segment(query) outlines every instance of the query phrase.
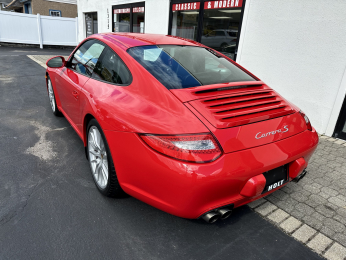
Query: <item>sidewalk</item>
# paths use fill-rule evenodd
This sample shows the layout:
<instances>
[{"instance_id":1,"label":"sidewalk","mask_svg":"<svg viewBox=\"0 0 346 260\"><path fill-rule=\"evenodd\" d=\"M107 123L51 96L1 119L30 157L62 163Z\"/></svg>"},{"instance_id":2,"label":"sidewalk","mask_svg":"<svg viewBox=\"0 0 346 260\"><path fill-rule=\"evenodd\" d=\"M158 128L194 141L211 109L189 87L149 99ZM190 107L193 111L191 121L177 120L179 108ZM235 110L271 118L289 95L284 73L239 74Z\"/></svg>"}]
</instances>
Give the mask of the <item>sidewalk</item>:
<instances>
[{"instance_id":1,"label":"sidewalk","mask_svg":"<svg viewBox=\"0 0 346 260\"><path fill-rule=\"evenodd\" d=\"M248 205L255 210L255 211L281 228L281 229L328 259L346 259L346 153L346 142L325 136L320 136L320 141L317 149L310 161L307 171L307 175L298 183L291 182L281 189L263 198Z\"/></svg>"}]
</instances>

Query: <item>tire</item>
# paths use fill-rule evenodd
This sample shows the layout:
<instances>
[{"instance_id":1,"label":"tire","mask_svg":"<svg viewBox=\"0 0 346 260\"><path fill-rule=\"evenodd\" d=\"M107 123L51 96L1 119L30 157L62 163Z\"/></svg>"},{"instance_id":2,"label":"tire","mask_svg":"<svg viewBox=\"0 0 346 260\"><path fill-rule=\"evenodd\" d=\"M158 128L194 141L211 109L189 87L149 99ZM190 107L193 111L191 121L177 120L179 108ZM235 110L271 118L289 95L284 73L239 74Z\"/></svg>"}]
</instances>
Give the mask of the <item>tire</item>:
<instances>
[{"instance_id":1,"label":"tire","mask_svg":"<svg viewBox=\"0 0 346 260\"><path fill-rule=\"evenodd\" d=\"M87 155L92 176L96 186L100 192L102 194L108 197L123 197L125 193L122 189L118 181L110 151L104 134L99 124L95 119L91 119L87 127Z\"/></svg>"},{"instance_id":2,"label":"tire","mask_svg":"<svg viewBox=\"0 0 346 260\"><path fill-rule=\"evenodd\" d=\"M222 43L220 47L221 51L224 52L225 52L228 45L227 43Z\"/></svg>"},{"instance_id":3,"label":"tire","mask_svg":"<svg viewBox=\"0 0 346 260\"><path fill-rule=\"evenodd\" d=\"M53 114L56 116L62 116L62 113L58 110L56 102L55 94L53 88L50 77L48 75L47 78L47 87L49 100Z\"/></svg>"}]
</instances>

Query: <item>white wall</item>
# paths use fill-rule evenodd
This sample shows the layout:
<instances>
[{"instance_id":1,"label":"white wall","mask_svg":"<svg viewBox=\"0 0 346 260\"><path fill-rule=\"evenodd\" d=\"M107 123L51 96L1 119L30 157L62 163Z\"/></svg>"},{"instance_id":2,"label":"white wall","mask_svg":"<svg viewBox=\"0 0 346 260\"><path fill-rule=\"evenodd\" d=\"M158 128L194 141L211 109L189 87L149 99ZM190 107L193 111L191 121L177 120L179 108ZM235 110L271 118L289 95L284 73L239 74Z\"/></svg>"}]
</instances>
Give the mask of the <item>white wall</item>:
<instances>
[{"instance_id":1,"label":"white wall","mask_svg":"<svg viewBox=\"0 0 346 260\"><path fill-rule=\"evenodd\" d=\"M327 1L323 0L260 0L247 0L245 10L238 53L237 62L244 66L285 97L301 108L308 116L319 133L332 134L346 93L346 77L345 73L346 63L346 0L340 0Z\"/></svg>"},{"instance_id":2,"label":"white wall","mask_svg":"<svg viewBox=\"0 0 346 260\"><path fill-rule=\"evenodd\" d=\"M98 33L111 32L112 30L112 6L117 5L140 2L144 2L139 0L132 1L126 0L77 0L78 12L79 35L78 36L79 41L83 40L86 36L85 21L85 13L93 12L97 12L98 28ZM145 0L145 33L153 33L166 34L168 33L169 13L169 0Z\"/></svg>"},{"instance_id":3,"label":"white wall","mask_svg":"<svg viewBox=\"0 0 346 260\"><path fill-rule=\"evenodd\" d=\"M77 46L77 18L71 18L55 17L26 14L12 12L0 11L0 42L22 43L27 44L61 45L70 46Z\"/></svg>"},{"instance_id":4,"label":"white wall","mask_svg":"<svg viewBox=\"0 0 346 260\"><path fill-rule=\"evenodd\" d=\"M145 3L145 19L146 23L145 32L150 33L164 34L168 34L169 18L170 5L170 1L168 0L146 0Z\"/></svg>"}]
</instances>

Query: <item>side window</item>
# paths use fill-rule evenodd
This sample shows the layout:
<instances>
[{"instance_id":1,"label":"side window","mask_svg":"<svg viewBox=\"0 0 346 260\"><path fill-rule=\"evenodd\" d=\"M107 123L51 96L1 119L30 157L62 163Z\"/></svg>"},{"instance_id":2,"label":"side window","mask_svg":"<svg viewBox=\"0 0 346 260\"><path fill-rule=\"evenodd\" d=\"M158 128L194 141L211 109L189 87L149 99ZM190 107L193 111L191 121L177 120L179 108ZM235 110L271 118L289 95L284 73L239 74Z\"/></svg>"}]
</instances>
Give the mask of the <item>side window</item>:
<instances>
[{"instance_id":1,"label":"side window","mask_svg":"<svg viewBox=\"0 0 346 260\"><path fill-rule=\"evenodd\" d=\"M90 40L90 41L85 42L74 54L70 62L69 67L75 70L79 73L89 76L91 76L91 75L100 56L105 46L100 43L99 42L94 40Z\"/></svg>"},{"instance_id":2,"label":"side window","mask_svg":"<svg viewBox=\"0 0 346 260\"><path fill-rule=\"evenodd\" d=\"M124 63L115 52L110 49L111 48L106 47L105 52L101 60L97 63L95 68L93 72L93 78L98 79L105 81L116 84L129 84L131 81L131 75L129 71Z\"/></svg>"},{"instance_id":3,"label":"side window","mask_svg":"<svg viewBox=\"0 0 346 260\"><path fill-rule=\"evenodd\" d=\"M216 31L216 36L225 36L225 35L224 31Z\"/></svg>"},{"instance_id":4,"label":"side window","mask_svg":"<svg viewBox=\"0 0 346 260\"><path fill-rule=\"evenodd\" d=\"M228 32L228 35L232 37L237 37L237 32Z\"/></svg>"}]
</instances>

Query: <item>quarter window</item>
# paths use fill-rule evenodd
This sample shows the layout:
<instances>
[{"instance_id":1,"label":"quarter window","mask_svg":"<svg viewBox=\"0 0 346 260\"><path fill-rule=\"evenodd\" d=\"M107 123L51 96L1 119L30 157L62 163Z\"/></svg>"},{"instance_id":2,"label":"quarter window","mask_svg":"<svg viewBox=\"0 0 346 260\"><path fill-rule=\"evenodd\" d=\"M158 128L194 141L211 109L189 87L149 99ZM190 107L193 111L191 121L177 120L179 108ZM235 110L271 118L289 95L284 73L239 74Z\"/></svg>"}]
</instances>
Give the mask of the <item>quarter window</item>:
<instances>
[{"instance_id":1,"label":"quarter window","mask_svg":"<svg viewBox=\"0 0 346 260\"><path fill-rule=\"evenodd\" d=\"M103 56L99 62L97 63L92 76L96 79L105 81L116 84L123 85L131 83L131 75L129 71L124 63L116 53L107 47Z\"/></svg>"},{"instance_id":2,"label":"quarter window","mask_svg":"<svg viewBox=\"0 0 346 260\"><path fill-rule=\"evenodd\" d=\"M91 40L86 42L74 53L70 65L71 68L75 70L79 73L84 74L88 76L92 76L91 75L105 46L97 41L93 40Z\"/></svg>"}]
</instances>

